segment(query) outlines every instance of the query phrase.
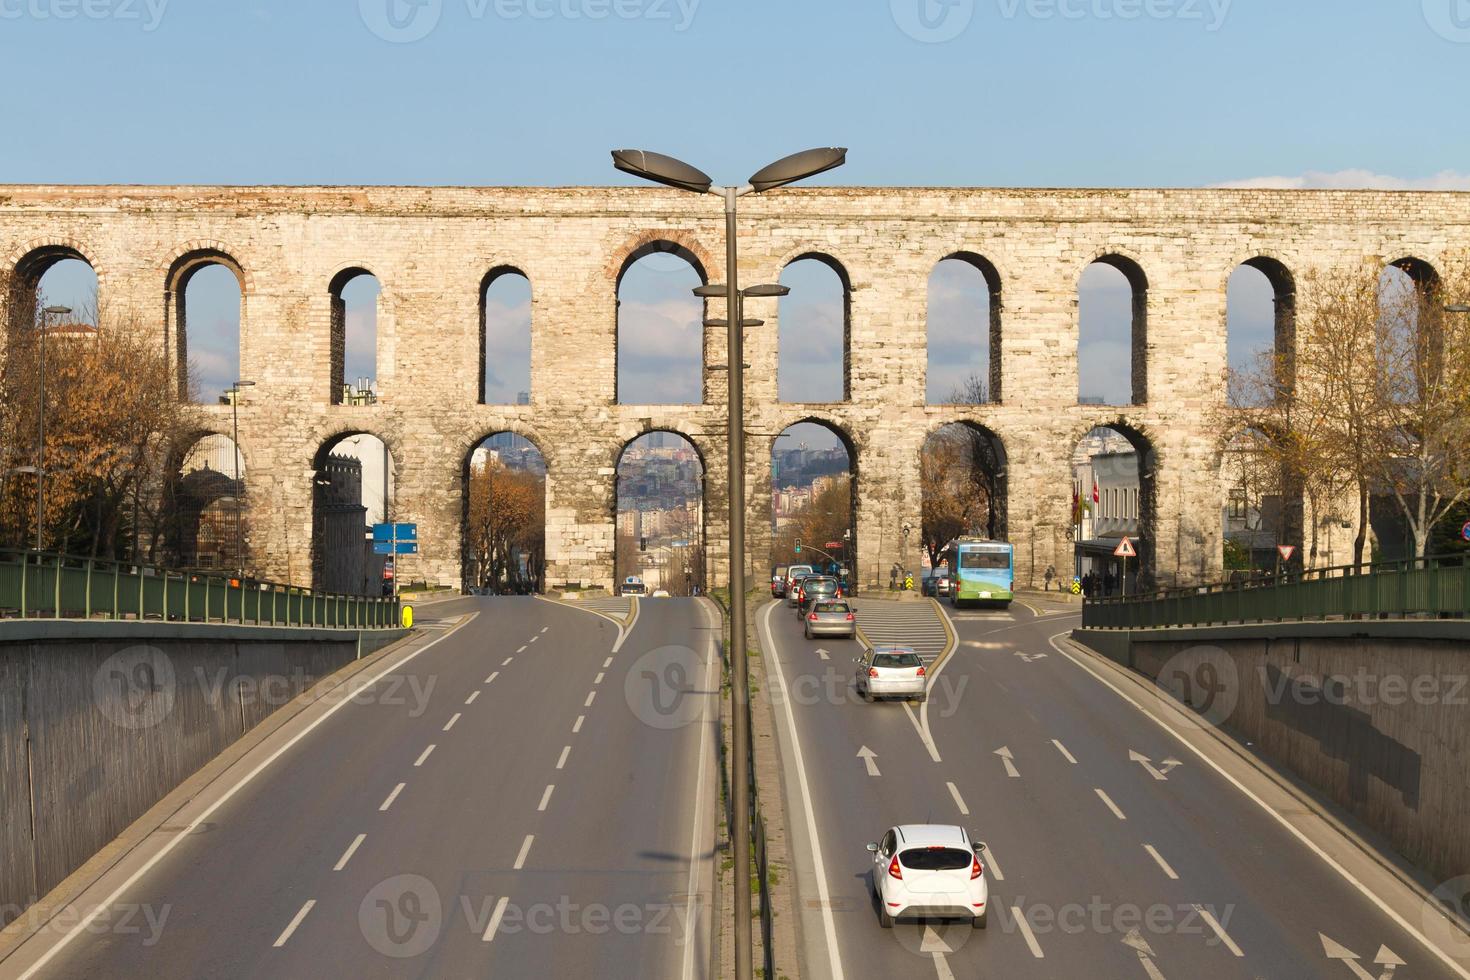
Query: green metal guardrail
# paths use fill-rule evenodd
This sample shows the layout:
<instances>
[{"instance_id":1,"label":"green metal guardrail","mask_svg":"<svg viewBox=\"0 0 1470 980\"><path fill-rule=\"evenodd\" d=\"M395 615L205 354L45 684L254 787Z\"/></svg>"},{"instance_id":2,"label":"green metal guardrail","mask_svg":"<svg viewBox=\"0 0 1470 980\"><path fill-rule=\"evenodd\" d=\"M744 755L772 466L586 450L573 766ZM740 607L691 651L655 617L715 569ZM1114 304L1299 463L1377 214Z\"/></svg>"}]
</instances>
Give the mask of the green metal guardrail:
<instances>
[{"instance_id":1,"label":"green metal guardrail","mask_svg":"<svg viewBox=\"0 0 1470 980\"><path fill-rule=\"evenodd\" d=\"M361 630L398 628L401 619L397 599L327 594L296 587L213 573L180 572L159 567L30 551L0 550L0 618L144 620Z\"/></svg>"},{"instance_id":2,"label":"green metal guardrail","mask_svg":"<svg viewBox=\"0 0 1470 980\"><path fill-rule=\"evenodd\" d=\"M1470 618L1470 560L1456 556L1318 569L1190 589L1180 589L1125 598L1088 599L1083 606L1083 627L1098 629L1121 629L1343 619Z\"/></svg>"}]
</instances>

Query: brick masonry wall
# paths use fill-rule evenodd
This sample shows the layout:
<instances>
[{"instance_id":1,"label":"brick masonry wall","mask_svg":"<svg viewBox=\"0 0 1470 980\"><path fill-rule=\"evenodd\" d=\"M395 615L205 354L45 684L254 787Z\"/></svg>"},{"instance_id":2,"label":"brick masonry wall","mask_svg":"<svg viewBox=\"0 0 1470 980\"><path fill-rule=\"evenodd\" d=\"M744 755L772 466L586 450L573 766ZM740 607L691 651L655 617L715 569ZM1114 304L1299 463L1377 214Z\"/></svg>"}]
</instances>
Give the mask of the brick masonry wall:
<instances>
[{"instance_id":1,"label":"brick masonry wall","mask_svg":"<svg viewBox=\"0 0 1470 980\"><path fill-rule=\"evenodd\" d=\"M240 411L241 445L251 477L251 520L264 572L302 582L310 578L313 459L331 437L367 431L389 443L398 471L395 517L420 523L424 552L404 573L458 583L464 463L474 444L499 431L515 431L537 443L548 461L548 581L611 584L616 464L625 443L654 428L688 436L705 458L708 562L717 583L727 577L726 465L723 435L724 349L718 330L706 337L705 406L616 405L616 282L627 257L648 241L671 240L695 256L713 281L724 281L723 219L716 199L642 188L142 187L0 186L0 272L15 270L40 249L73 249L96 268L103 309L172 338L165 295L170 269L195 252L222 252L237 263L244 286L240 370L259 384ZM919 567L918 535L904 548L900 527L921 524L919 452L926 435L949 422L973 421L1000 435L1009 459L1009 535L1018 547L1018 577L1036 582L1045 566L1070 567L1070 454L1077 440L1094 425L1117 422L1147 437L1156 454L1151 542L1161 582L1189 582L1220 573L1220 495L1216 438L1206 420L1224 399L1226 282L1237 265L1258 255L1277 257L1302 282L1309 268L1362 256L1387 263L1411 255L1431 262L1470 246L1470 194L1243 190L837 189L785 190L744 200L740 236L742 282L775 281L790 260L813 251L836 259L851 280L850 400L839 404L791 405L776 401L777 302L751 301L746 314L768 321L747 339L749 561L756 572L770 564L770 455L776 433L799 420L818 420L840 428L857 453L859 568L864 582L878 583L893 560ZM983 406L925 406L927 283L936 262L961 250L985 256L1001 274L1003 403ZM1120 409L1077 405L1077 280L1090 261L1110 253L1132 258L1148 277L1148 403ZM525 271L533 288L531 405L479 406L479 288L487 272L501 265ZM382 282L378 324L379 405L331 405L332 317L329 285L335 274L360 266ZM228 431L229 409L209 408L222 433Z\"/></svg>"}]
</instances>

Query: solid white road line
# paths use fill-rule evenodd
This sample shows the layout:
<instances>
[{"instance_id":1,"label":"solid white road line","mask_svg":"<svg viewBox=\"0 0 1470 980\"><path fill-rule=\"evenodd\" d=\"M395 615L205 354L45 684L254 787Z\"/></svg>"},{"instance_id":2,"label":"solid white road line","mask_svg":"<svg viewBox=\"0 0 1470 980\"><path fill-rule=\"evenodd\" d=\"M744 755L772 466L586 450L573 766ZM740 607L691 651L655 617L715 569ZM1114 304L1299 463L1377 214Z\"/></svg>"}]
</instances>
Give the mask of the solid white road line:
<instances>
[{"instance_id":1,"label":"solid white road line","mask_svg":"<svg viewBox=\"0 0 1470 980\"><path fill-rule=\"evenodd\" d=\"M1100 788L1096 788L1095 793L1107 806L1119 820L1127 820L1126 816L1105 792Z\"/></svg>"},{"instance_id":2,"label":"solid white road line","mask_svg":"<svg viewBox=\"0 0 1470 980\"><path fill-rule=\"evenodd\" d=\"M446 732L450 731L463 715L460 713L456 713L451 717L442 730Z\"/></svg>"},{"instance_id":3,"label":"solid white road line","mask_svg":"<svg viewBox=\"0 0 1470 980\"><path fill-rule=\"evenodd\" d=\"M934 762L938 763L942 761L936 746L927 730L927 719L921 714L927 707L927 700L921 707L919 715L915 713L909 702L905 701L903 707L923 744Z\"/></svg>"},{"instance_id":4,"label":"solid white road line","mask_svg":"<svg viewBox=\"0 0 1470 980\"><path fill-rule=\"evenodd\" d=\"M603 681L605 677L605 672L599 672L596 676L594 683L596 685L600 685Z\"/></svg>"},{"instance_id":5,"label":"solid white road line","mask_svg":"<svg viewBox=\"0 0 1470 980\"><path fill-rule=\"evenodd\" d=\"M818 835L811 794L797 730L778 651L770 627L770 613L778 604L774 602L767 606L763 618L766 637L769 643L769 654L775 668L771 678L780 688L780 702L783 706L786 724L791 741L792 754L796 764L797 780L801 795L823 920L825 936L833 980L845 980L821 848L822 837Z\"/></svg>"},{"instance_id":6,"label":"solid white road line","mask_svg":"<svg viewBox=\"0 0 1470 980\"><path fill-rule=\"evenodd\" d=\"M466 705L472 705L478 698L480 693L477 689L468 696L465 702Z\"/></svg>"},{"instance_id":7,"label":"solid white road line","mask_svg":"<svg viewBox=\"0 0 1470 980\"><path fill-rule=\"evenodd\" d=\"M1052 742L1059 751L1070 764L1076 765L1077 761L1062 743L1058 740L1053 739Z\"/></svg>"},{"instance_id":8,"label":"solid white road line","mask_svg":"<svg viewBox=\"0 0 1470 980\"><path fill-rule=\"evenodd\" d=\"M349 846L334 867L333 871L341 871L346 865L365 839L366 834L359 834Z\"/></svg>"},{"instance_id":9,"label":"solid white road line","mask_svg":"<svg viewBox=\"0 0 1470 980\"><path fill-rule=\"evenodd\" d=\"M1036 938L1019 905L1012 907L1012 913L1019 928L1033 956L1038 959L1044 958L1044 954L1039 945Z\"/></svg>"},{"instance_id":10,"label":"solid white road line","mask_svg":"<svg viewBox=\"0 0 1470 980\"><path fill-rule=\"evenodd\" d=\"M422 753L418 758L414 764L414 768L421 767L430 755L436 749L436 744L430 744Z\"/></svg>"},{"instance_id":11,"label":"solid white road line","mask_svg":"<svg viewBox=\"0 0 1470 980\"><path fill-rule=\"evenodd\" d=\"M307 901L297 913L280 936L273 942L273 947L278 948L283 946L288 942L292 935L316 903L314 899Z\"/></svg>"},{"instance_id":12,"label":"solid white road line","mask_svg":"<svg viewBox=\"0 0 1470 980\"><path fill-rule=\"evenodd\" d=\"M81 932L85 930L127 890L139 880L237 793L277 760L336 713L358 699L348 696L338 701L245 775L202 812L191 820L189 824L86 915L40 957L18 980L30 980ZM405 655L372 676L358 691L368 690L388 675L395 672L428 650L457 632L475 618L477 613L418 649Z\"/></svg>"},{"instance_id":13,"label":"solid white road line","mask_svg":"<svg viewBox=\"0 0 1470 980\"><path fill-rule=\"evenodd\" d=\"M508 896L502 896L499 900L485 931L482 937L483 942L493 942L508 905Z\"/></svg>"},{"instance_id":14,"label":"solid white road line","mask_svg":"<svg viewBox=\"0 0 1470 980\"><path fill-rule=\"evenodd\" d=\"M487 684L493 683L498 677L501 672L497 671L489 675L486 679L484 683Z\"/></svg>"},{"instance_id":15,"label":"solid white road line","mask_svg":"<svg viewBox=\"0 0 1470 980\"><path fill-rule=\"evenodd\" d=\"M1159 853L1153 845L1145 843L1144 848L1153 858L1170 879L1178 880L1179 876Z\"/></svg>"},{"instance_id":16,"label":"solid white road line","mask_svg":"<svg viewBox=\"0 0 1470 980\"><path fill-rule=\"evenodd\" d=\"M949 967L945 955L941 952L937 951L933 951L931 955L936 970L937 980L955 980L955 976Z\"/></svg>"},{"instance_id":17,"label":"solid white road line","mask_svg":"<svg viewBox=\"0 0 1470 980\"><path fill-rule=\"evenodd\" d=\"M543 812L546 810L555 787L554 785L548 785L538 807L538 812Z\"/></svg>"},{"instance_id":18,"label":"solid white road line","mask_svg":"<svg viewBox=\"0 0 1470 980\"><path fill-rule=\"evenodd\" d=\"M993 878L997 881L1004 881L1005 877L996 860L991 845L987 842L984 853L985 859L983 863L990 873Z\"/></svg>"},{"instance_id":19,"label":"solid white road line","mask_svg":"<svg viewBox=\"0 0 1470 980\"><path fill-rule=\"evenodd\" d=\"M1384 914L1428 950L1457 976L1470 980L1470 972L1448 953L1437 946L1422 932L1387 904L1383 898L1365 885L1303 832L1171 726L1132 696L1078 657L1058 644L1057 640L1070 635L1064 632L1052 636L1049 641L1052 647L1114 692L1171 735L1245 796L1268 814L1302 844L1351 885Z\"/></svg>"},{"instance_id":20,"label":"solid white road line","mask_svg":"<svg viewBox=\"0 0 1470 980\"><path fill-rule=\"evenodd\" d=\"M406 783L399 783L391 792L380 807L380 812L387 811L405 787Z\"/></svg>"},{"instance_id":21,"label":"solid white road line","mask_svg":"<svg viewBox=\"0 0 1470 980\"><path fill-rule=\"evenodd\" d=\"M1239 958L1243 956L1242 950L1227 933L1212 912L1199 904L1194 904L1194 908L1201 916L1235 957Z\"/></svg>"},{"instance_id":22,"label":"solid white road line","mask_svg":"<svg viewBox=\"0 0 1470 980\"><path fill-rule=\"evenodd\" d=\"M523 869L525 862L534 840L534 835L527 835L514 864L514 870L519 870Z\"/></svg>"},{"instance_id":23,"label":"solid white road line","mask_svg":"<svg viewBox=\"0 0 1470 980\"><path fill-rule=\"evenodd\" d=\"M596 691L591 691L584 702L584 708L590 708L595 700Z\"/></svg>"},{"instance_id":24,"label":"solid white road line","mask_svg":"<svg viewBox=\"0 0 1470 980\"><path fill-rule=\"evenodd\" d=\"M579 733L585 720L585 716L578 716L573 726L572 730L573 734Z\"/></svg>"},{"instance_id":25,"label":"solid white road line","mask_svg":"<svg viewBox=\"0 0 1470 980\"><path fill-rule=\"evenodd\" d=\"M556 765L556 770L563 770L572 747L569 745L565 746Z\"/></svg>"},{"instance_id":26,"label":"solid white road line","mask_svg":"<svg viewBox=\"0 0 1470 980\"><path fill-rule=\"evenodd\" d=\"M698 883L700 832L704 824L701 818L704 799L706 763L711 726L709 719L710 701L706 698L700 720L701 734L696 764L698 769L690 848L691 857L687 889L684 944L685 948L683 980L695 980L695 949L697 934L697 910L696 903ZM708 642L704 679L708 681L713 674L716 649L711 638ZM706 622L711 622L707 606L701 603L705 610Z\"/></svg>"},{"instance_id":27,"label":"solid white road line","mask_svg":"<svg viewBox=\"0 0 1470 980\"><path fill-rule=\"evenodd\" d=\"M969 816L970 812L962 798L959 791L953 782L948 782L947 784L950 792L954 800L962 815Z\"/></svg>"}]
</instances>

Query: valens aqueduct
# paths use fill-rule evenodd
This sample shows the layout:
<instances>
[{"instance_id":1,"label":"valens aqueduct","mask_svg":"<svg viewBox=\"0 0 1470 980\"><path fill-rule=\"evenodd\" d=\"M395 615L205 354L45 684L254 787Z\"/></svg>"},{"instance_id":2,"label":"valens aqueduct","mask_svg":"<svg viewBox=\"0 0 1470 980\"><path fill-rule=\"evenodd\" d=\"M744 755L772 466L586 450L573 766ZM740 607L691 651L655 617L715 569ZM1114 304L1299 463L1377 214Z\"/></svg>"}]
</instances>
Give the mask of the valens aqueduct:
<instances>
[{"instance_id":1,"label":"valens aqueduct","mask_svg":"<svg viewBox=\"0 0 1470 980\"><path fill-rule=\"evenodd\" d=\"M304 583L311 575L314 462L326 441L351 432L376 435L391 448L397 471L395 517L418 522L424 551L412 575L459 583L464 466L468 451L491 433L514 432L533 440L548 462L547 582L612 583L616 465L626 443L649 430L680 432L696 446L705 464L706 545L713 584L726 578L723 329L706 329L703 405L643 407L617 399L617 288L623 270L650 250L677 251L709 282L724 282L723 222L717 201L658 189L83 187L0 187L0 250L13 282L5 303L20 310L50 263L83 258L97 272L100 303L114 319L159 326L160 344L179 343L182 284L200 263L222 263L235 271L242 287L241 372L259 384L238 412L257 562L263 574ZM783 405L777 398L777 301L749 301L745 314L768 321L747 338L748 519L752 571L768 567L772 440L795 421L823 421L842 435L854 460L859 575L870 586L897 560L918 568L919 536L905 542L898 529L921 521L919 454L926 436L944 424L968 420L998 436L1007 457L1008 536L1017 546L1018 577L1036 582L1048 564L1070 570L1071 447L1095 425L1113 424L1144 448L1144 546L1163 584L1210 578L1221 568L1219 448L1208 419L1225 397L1227 278L1244 262L1268 272L1288 339L1294 293L1308 269L1358 257L1385 263L1435 263L1470 243L1468 194L1241 190L842 189L781 191L745 204L740 235L742 282L774 282L793 260L817 255L839 270L848 291L845 401ZM937 261L967 256L985 272L992 293L991 404L926 406L926 283ZM1134 288L1134 405L1110 408L1077 404L1078 277L1100 258L1124 270ZM523 272L533 287L531 403L520 406L480 405L481 289L501 268ZM334 282L357 269L380 279L377 405L334 405ZM229 432L230 408L206 407L221 433Z\"/></svg>"}]
</instances>

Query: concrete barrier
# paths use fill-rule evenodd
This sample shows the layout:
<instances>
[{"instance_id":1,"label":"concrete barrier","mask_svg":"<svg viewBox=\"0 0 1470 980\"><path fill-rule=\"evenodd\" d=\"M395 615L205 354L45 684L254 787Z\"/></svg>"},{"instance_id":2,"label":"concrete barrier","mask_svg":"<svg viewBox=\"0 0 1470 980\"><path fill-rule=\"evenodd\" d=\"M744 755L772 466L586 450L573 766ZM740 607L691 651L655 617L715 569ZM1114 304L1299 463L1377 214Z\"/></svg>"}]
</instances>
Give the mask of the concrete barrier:
<instances>
[{"instance_id":1,"label":"concrete barrier","mask_svg":"<svg viewBox=\"0 0 1470 980\"><path fill-rule=\"evenodd\" d=\"M1270 762L1293 775L1382 835L1403 857L1442 881L1470 872L1470 763L1470 624L1430 620L1422 623L1329 623L1126 631L1078 630L1073 638L1151 680Z\"/></svg>"},{"instance_id":2,"label":"concrete barrier","mask_svg":"<svg viewBox=\"0 0 1470 980\"><path fill-rule=\"evenodd\" d=\"M12 920L113 839L156 802L277 709L344 666L406 635L403 631L358 632L160 623L158 622L0 622L0 926Z\"/></svg>"}]
</instances>

